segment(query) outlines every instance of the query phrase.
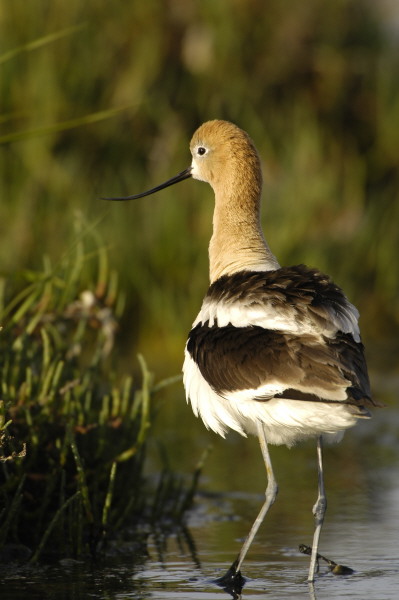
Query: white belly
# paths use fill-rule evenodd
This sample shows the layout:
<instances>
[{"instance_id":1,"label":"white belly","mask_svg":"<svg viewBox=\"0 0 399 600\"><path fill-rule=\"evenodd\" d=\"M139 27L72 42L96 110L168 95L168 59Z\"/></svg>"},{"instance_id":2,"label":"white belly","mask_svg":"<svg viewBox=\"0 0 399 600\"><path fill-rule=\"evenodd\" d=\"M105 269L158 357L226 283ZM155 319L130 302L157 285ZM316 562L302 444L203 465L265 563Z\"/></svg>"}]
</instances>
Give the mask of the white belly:
<instances>
[{"instance_id":1,"label":"white belly","mask_svg":"<svg viewBox=\"0 0 399 600\"><path fill-rule=\"evenodd\" d=\"M263 423L267 441L272 444L291 446L299 441L318 436L322 434L330 441L338 441L342 438L344 430L356 424L357 420L345 404L316 402L275 398L263 402L254 400L254 391L227 392L223 397L217 394L208 384L188 352L186 350L183 371L183 379L186 392L187 401L191 403L194 414L202 419L206 427L224 437L229 427L244 436L248 433L256 435L256 424L259 420ZM276 389L274 393L278 393L281 389Z\"/></svg>"}]
</instances>

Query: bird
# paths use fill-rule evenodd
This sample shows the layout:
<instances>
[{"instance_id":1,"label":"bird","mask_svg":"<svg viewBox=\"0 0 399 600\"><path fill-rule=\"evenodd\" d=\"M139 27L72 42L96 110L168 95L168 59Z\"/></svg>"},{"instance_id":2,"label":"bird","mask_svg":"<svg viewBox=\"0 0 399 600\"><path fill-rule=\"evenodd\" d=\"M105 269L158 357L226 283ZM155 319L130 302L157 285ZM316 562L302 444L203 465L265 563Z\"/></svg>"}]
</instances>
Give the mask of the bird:
<instances>
[{"instance_id":1,"label":"bird","mask_svg":"<svg viewBox=\"0 0 399 600\"><path fill-rule=\"evenodd\" d=\"M358 326L359 313L338 285L317 269L303 265L281 266L264 238L260 216L262 185L261 161L253 141L243 129L228 121L217 119L203 123L195 132L190 143L192 159L191 165L171 179L145 192L105 199L121 201L136 199L149 195L189 178L206 182L213 188L215 199L212 234L209 246L209 287L187 339L183 369L183 381L187 398L195 415L201 418L207 428L224 437L229 429L245 436L252 433L258 437L267 475L265 500L238 555L222 581L238 581L245 557L260 526L277 496L278 486L271 462L269 445L293 445L304 440L315 439L317 452L318 494L312 510L315 522L308 580L313 584L318 568L318 547L327 505L323 467L323 442L340 442L346 429L371 416L370 407L379 405L372 399L364 350Z\"/></svg>"}]
</instances>

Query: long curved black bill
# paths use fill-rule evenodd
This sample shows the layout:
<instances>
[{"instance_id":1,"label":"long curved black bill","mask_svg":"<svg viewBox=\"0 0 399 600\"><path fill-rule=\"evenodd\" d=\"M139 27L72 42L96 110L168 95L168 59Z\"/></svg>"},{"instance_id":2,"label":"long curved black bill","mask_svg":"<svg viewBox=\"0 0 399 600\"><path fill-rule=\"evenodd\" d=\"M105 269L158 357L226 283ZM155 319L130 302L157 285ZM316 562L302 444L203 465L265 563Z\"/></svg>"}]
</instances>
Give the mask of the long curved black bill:
<instances>
[{"instance_id":1,"label":"long curved black bill","mask_svg":"<svg viewBox=\"0 0 399 600\"><path fill-rule=\"evenodd\" d=\"M147 191L138 194L125 197L108 197L102 198L103 200L114 201L125 201L129 200L138 199L152 194L186 179L192 176L191 174L192 168L191 166L186 169L180 173L163 183Z\"/></svg>"}]
</instances>

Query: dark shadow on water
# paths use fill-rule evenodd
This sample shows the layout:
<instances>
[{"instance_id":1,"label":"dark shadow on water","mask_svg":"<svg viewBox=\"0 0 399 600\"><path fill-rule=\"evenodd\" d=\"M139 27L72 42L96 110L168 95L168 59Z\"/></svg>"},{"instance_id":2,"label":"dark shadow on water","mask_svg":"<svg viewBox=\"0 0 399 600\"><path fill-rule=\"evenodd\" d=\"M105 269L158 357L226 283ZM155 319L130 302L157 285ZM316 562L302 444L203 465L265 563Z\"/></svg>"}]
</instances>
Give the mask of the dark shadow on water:
<instances>
[{"instance_id":1,"label":"dark shadow on water","mask_svg":"<svg viewBox=\"0 0 399 600\"><path fill-rule=\"evenodd\" d=\"M172 530L168 531L163 530L153 532L152 536L156 550L158 562L166 566L168 558L168 540L173 536L182 556L188 556L197 569L201 569L201 564L194 538L190 530L186 525L182 524L177 529L176 525Z\"/></svg>"}]
</instances>

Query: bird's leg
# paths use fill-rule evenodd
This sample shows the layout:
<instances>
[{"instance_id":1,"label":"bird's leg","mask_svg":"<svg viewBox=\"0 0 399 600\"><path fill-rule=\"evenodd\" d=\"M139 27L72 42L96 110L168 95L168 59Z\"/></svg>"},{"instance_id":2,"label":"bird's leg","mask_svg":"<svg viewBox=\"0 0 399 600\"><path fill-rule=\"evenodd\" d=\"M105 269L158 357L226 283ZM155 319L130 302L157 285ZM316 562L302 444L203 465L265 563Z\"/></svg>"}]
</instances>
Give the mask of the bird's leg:
<instances>
[{"instance_id":1,"label":"bird's leg","mask_svg":"<svg viewBox=\"0 0 399 600\"><path fill-rule=\"evenodd\" d=\"M233 563L224 576L216 580L216 583L227 590L237 592L237 590L241 590L245 580L241 575L240 570L245 557L254 538L271 505L274 503L278 492L278 486L273 471L269 453L265 434L262 423L258 422L257 428L260 445L267 472L268 482L265 494L266 498L264 503L245 541L237 558Z\"/></svg>"},{"instance_id":2,"label":"bird's leg","mask_svg":"<svg viewBox=\"0 0 399 600\"><path fill-rule=\"evenodd\" d=\"M265 493L265 501L245 541L238 557L235 563L236 572L239 572L242 564L249 548L257 532L269 509L275 500L278 492L278 486L274 474L270 458L266 437L262 423L258 421L257 425L258 435L262 453L266 468L268 481Z\"/></svg>"},{"instance_id":3,"label":"bird's leg","mask_svg":"<svg viewBox=\"0 0 399 600\"><path fill-rule=\"evenodd\" d=\"M315 530L313 540L308 580L309 582L313 582L315 577L316 567L318 570L318 547L321 530L322 527L327 506L327 501L325 492L323 472L322 453L322 436L319 436L317 442L317 455L318 477L318 498L313 508L313 512L315 519Z\"/></svg>"}]
</instances>

